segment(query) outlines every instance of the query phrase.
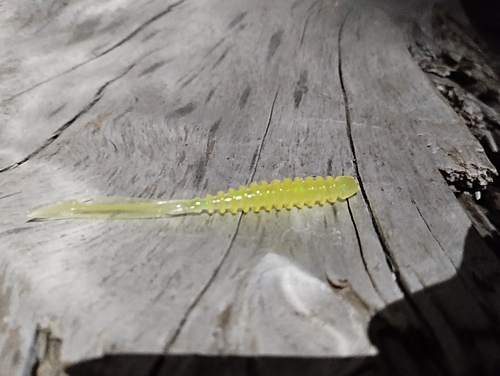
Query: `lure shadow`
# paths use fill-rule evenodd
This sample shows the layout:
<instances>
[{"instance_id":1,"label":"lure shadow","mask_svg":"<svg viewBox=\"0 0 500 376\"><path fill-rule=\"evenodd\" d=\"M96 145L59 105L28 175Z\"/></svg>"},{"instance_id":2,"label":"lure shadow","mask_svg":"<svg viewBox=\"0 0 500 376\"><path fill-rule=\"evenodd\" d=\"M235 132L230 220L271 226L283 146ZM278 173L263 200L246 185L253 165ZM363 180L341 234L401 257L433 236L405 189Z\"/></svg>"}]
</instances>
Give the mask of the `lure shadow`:
<instances>
[{"instance_id":1,"label":"lure shadow","mask_svg":"<svg viewBox=\"0 0 500 376\"><path fill-rule=\"evenodd\" d=\"M498 375L500 370L500 264L497 257L478 235L475 229L470 229L465 244L462 264L454 278L417 293L409 295L405 299L392 304L376 314L371 321L368 330L368 336L380 353L376 356L339 358L256 357L141 354L122 354L84 362L70 366L66 371L69 376L156 376L179 375L232 375L236 376L307 375L329 376L354 375ZM454 330L446 333L445 327L433 312L438 312ZM474 310L478 307L472 300L479 301L480 314Z\"/></svg>"}]
</instances>

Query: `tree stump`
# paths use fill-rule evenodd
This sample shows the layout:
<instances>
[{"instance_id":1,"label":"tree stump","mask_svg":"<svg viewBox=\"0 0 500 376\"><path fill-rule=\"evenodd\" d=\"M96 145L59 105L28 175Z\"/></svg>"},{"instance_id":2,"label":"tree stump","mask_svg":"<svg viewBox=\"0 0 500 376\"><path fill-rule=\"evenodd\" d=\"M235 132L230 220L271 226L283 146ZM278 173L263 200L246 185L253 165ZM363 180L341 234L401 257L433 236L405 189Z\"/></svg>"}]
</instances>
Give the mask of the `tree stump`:
<instances>
[{"instance_id":1,"label":"tree stump","mask_svg":"<svg viewBox=\"0 0 500 376\"><path fill-rule=\"evenodd\" d=\"M474 200L455 197L483 190L498 173L481 142L492 145L500 138L479 120L473 124L451 101L449 74L434 75L444 47L437 43L433 1L294 0L112 1L81 0L61 3L21 1L1 5L2 50L0 54L0 241L1 288L0 375L84 375L259 374L370 375L389 373L412 375L491 375L500 373L500 264L492 241L485 241ZM197 197L256 181L308 175L354 175L362 191L346 201L309 208L231 215L202 215L146 220L75 220L29 221L25 213L42 205L74 198L114 196L149 198L182 198ZM490 103L487 109L465 95L458 107L474 103L494 118L500 109ZM458 16L457 24L470 31L466 20ZM492 70L491 82L499 82Z\"/></svg>"}]
</instances>

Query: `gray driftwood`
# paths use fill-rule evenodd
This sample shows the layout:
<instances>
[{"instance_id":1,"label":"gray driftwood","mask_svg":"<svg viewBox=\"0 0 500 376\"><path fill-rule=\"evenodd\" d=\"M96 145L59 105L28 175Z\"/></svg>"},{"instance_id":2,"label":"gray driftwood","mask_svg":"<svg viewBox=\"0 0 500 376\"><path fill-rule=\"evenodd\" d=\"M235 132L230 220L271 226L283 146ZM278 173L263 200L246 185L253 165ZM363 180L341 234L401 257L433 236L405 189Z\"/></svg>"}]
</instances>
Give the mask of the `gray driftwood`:
<instances>
[{"instance_id":1,"label":"gray driftwood","mask_svg":"<svg viewBox=\"0 0 500 376\"><path fill-rule=\"evenodd\" d=\"M476 189L491 181L496 172L477 139L420 68L408 50L416 29L432 41L431 16L432 2L349 1L311 0L110 1L80 0L67 3L19 1L1 3L0 100L0 267L1 272L0 375L57 375L65 367L77 374L80 362L115 354L191 354L255 356L298 356L381 361L381 365L422 375L428 371L466 375L481 365L491 373L499 366L500 345L496 339L499 320L498 261L478 236L448 183ZM72 198L112 195L151 198L189 198L264 179L331 174L356 176L363 190L349 201L307 209L243 215L206 215L142 221L63 221L27 222L26 212L41 205ZM171 363L154 358L128 362L127 371L135 375L172 374ZM377 321L399 335L393 338L377 328ZM255 363L263 375L271 369L263 363ZM356 367L345 367L338 374L354 374ZM435 350L435 360L424 355Z\"/></svg>"}]
</instances>

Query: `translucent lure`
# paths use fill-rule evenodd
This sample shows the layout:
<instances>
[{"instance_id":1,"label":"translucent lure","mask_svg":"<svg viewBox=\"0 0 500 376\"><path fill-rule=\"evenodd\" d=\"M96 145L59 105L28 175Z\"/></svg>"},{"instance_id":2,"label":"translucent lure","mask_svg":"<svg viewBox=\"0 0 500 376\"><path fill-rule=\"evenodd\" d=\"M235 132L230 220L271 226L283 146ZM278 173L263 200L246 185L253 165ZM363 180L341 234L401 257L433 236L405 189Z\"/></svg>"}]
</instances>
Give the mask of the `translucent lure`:
<instances>
[{"instance_id":1,"label":"translucent lure","mask_svg":"<svg viewBox=\"0 0 500 376\"><path fill-rule=\"evenodd\" d=\"M351 176L339 176L335 178L329 176L325 178L321 177L296 178L292 180L287 178L282 181L274 180L270 183L263 181L259 184L253 183L248 187L242 186L237 190L230 188L227 193L221 191L214 196L209 194L204 198L196 198L188 200L148 200L129 198L104 198L93 200L78 200L59 203L39 208L29 213L31 218L82 218L105 219L109 218L126 219L150 218L188 214L207 213L211 214L215 212L222 214L229 212L234 214L240 211L246 213L250 211L258 212L262 209L269 211L274 208L279 211L283 208L290 209L294 206L301 209L305 204L310 207L316 204L334 203L338 199L345 200L358 192L360 188L356 181Z\"/></svg>"}]
</instances>

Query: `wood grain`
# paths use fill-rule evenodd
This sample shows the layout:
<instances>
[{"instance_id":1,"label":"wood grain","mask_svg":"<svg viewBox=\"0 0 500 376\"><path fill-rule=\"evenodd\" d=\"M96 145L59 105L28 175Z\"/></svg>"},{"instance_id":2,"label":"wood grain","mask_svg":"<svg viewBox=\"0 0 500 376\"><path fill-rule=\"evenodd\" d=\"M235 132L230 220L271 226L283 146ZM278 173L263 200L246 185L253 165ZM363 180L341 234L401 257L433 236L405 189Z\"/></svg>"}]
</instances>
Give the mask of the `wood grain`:
<instances>
[{"instance_id":1,"label":"wood grain","mask_svg":"<svg viewBox=\"0 0 500 376\"><path fill-rule=\"evenodd\" d=\"M463 255L472 225L441 173L471 185L485 185L496 172L479 143L438 93L408 52L411 25L422 21L415 15L406 18L386 4L362 1L178 1L113 1L105 4L81 0L59 7L23 2L6 5L1 25L8 48L0 53L2 116L0 131L0 263L2 272L0 306L4 326L0 336L0 357L10 375L22 375L44 356L34 352L36 333L48 333L59 342L57 364L68 366L93 358L116 354L188 354L262 356L356 357L371 360L380 350L368 333L376 316L403 334L408 326L432 333L443 352L442 367L453 374L464 374L475 366L460 336L462 332L484 330L498 321L498 287L486 294L479 292L477 279L492 279L500 270L496 259L478 237L471 237L490 268L463 270ZM151 198L189 198L265 179L327 174L355 176L363 191L348 201L298 210L241 215L204 215L141 221L61 221L27 222L26 212L36 206L72 198L112 195ZM469 300L466 311L458 308L454 299L433 291L431 287L458 278L456 290ZM493 339L477 350L483 357L500 348ZM409 368L419 362L409 354ZM410 301L395 312L389 308ZM419 9L418 1L405 9Z\"/></svg>"}]
</instances>

